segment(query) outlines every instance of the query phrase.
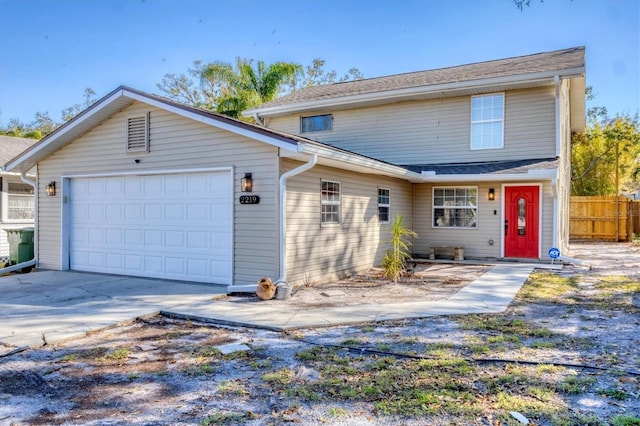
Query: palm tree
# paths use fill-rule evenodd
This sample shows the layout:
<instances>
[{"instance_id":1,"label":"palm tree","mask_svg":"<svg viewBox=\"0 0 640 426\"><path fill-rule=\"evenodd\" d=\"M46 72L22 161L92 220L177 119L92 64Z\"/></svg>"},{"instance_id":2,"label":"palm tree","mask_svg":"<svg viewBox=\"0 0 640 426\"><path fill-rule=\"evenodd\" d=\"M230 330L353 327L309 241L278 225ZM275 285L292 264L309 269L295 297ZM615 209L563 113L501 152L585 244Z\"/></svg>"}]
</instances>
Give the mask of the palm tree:
<instances>
[{"instance_id":1,"label":"palm tree","mask_svg":"<svg viewBox=\"0 0 640 426\"><path fill-rule=\"evenodd\" d=\"M284 62L278 62L268 65L263 61L259 61L254 65L252 60L237 58L235 69L231 64L223 62L215 62L208 65L202 71L201 79L215 88L217 97L216 110L223 114L238 118L243 110L250 108L275 99L278 94L291 80L301 68L299 64Z\"/></svg>"}]
</instances>

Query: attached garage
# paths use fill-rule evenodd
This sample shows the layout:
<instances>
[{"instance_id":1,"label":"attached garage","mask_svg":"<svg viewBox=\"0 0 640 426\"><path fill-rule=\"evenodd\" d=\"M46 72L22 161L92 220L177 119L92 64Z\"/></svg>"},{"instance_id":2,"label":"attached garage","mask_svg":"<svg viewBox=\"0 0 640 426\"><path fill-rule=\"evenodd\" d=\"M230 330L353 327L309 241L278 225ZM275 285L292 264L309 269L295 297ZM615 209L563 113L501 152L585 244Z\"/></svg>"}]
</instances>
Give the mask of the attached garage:
<instances>
[{"instance_id":1,"label":"attached garage","mask_svg":"<svg viewBox=\"0 0 640 426\"><path fill-rule=\"evenodd\" d=\"M233 185L231 169L185 173L162 173L141 175L66 177L68 202L63 221L68 229L69 269L75 270L232 285L233 271Z\"/></svg>"}]
</instances>

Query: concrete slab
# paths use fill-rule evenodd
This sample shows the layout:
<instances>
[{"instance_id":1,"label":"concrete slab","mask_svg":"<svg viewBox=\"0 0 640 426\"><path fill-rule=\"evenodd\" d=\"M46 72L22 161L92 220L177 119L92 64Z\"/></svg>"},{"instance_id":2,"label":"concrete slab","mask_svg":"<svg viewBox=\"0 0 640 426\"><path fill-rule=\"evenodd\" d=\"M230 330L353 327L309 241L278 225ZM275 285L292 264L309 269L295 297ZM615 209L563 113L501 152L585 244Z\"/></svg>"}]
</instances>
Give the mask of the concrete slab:
<instances>
[{"instance_id":1,"label":"concrete slab","mask_svg":"<svg viewBox=\"0 0 640 426\"><path fill-rule=\"evenodd\" d=\"M536 265L526 264L504 264L495 266L488 272L446 300L388 304L365 304L307 309L283 309L279 304L264 304L246 297L220 298L227 291L225 286L75 272L43 271L0 278L0 355L18 347L36 347L83 335L90 331L108 327L158 313L171 316L223 324L262 328L280 331L304 328L333 326L444 315L457 315L473 313L493 313L505 310Z\"/></svg>"}]
</instances>

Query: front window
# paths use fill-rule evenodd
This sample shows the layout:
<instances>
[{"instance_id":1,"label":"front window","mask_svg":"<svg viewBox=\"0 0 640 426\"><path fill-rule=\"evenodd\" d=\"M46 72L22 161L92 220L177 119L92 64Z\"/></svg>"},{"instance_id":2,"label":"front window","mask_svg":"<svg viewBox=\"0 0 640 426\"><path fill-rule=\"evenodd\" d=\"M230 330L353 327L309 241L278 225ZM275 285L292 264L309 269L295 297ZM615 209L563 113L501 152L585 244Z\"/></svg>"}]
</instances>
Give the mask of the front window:
<instances>
[{"instance_id":1,"label":"front window","mask_svg":"<svg viewBox=\"0 0 640 426\"><path fill-rule=\"evenodd\" d=\"M341 199L340 194L340 182L322 181L321 186L321 224L340 224L340 203Z\"/></svg>"},{"instance_id":2,"label":"front window","mask_svg":"<svg viewBox=\"0 0 640 426\"><path fill-rule=\"evenodd\" d=\"M332 130L333 117L332 114L325 114L323 115L318 115L305 117L301 117L301 133L317 132L324 131L328 131Z\"/></svg>"},{"instance_id":3,"label":"front window","mask_svg":"<svg viewBox=\"0 0 640 426\"><path fill-rule=\"evenodd\" d=\"M504 94L494 94L490 95L476 96L471 98L471 150L488 149L494 149L503 148L504 144Z\"/></svg>"},{"instance_id":4,"label":"front window","mask_svg":"<svg viewBox=\"0 0 640 426\"><path fill-rule=\"evenodd\" d=\"M32 186L28 184L19 182L7 182L7 220L34 220L34 209L35 205L34 198L34 191Z\"/></svg>"},{"instance_id":5,"label":"front window","mask_svg":"<svg viewBox=\"0 0 640 426\"><path fill-rule=\"evenodd\" d=\"M437 187L433 189L433 228L477 228L477 187Z\"/></svg>"},{"instance_id":6,"label":"front window","mask_svg":"<svg viewBox=\"0 0 640 426\"><path fill-rule=\"evenodd\" d=\"M390 219L390 190L385 188L378 188L378 214L380 223L389 223Z\"/></svg>"}]
</instances>

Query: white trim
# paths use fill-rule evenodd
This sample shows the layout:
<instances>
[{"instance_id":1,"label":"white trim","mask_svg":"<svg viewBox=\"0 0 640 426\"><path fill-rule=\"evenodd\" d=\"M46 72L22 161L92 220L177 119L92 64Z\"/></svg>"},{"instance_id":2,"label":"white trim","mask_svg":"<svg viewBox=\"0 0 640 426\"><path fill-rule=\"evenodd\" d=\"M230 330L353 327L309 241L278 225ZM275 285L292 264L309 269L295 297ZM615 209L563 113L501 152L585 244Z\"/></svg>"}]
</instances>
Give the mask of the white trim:
<instances>
[{"instance_id":1,"label":"white trim","mask_svg":"<svg viewBox=\"0 0 640 426\"><path fill-rule=\"evenodd\" d=\"M60 198L61 202L61 247L60 270L70 270L70 231L71 227L70 218L70 207L69 196L71 179L94 178L103 178L129 176L146 176L174 174L187 174L208 173L225 172L230 174L230 179L232 199L230 201L232 212L233 223L231 231L232 250L231 265L231 283L228 287L232 287L235 280L235 256L233 255L235 244L235 190L234 181L235 177L234 168L233 166L222 167L183 169L156 170L144 171L85 174L65 175L61 176Z\"/></svg>"},{"instance_id":2,"label":"white trim","mask_svg":"<svg viewBox=\"0 0 640 426\"><path fill-rule=\"evenodd\" d=\"M292 139L290 144L277 138L262 134L258 131L242 128L238 125L224 122L171 105L141 94L135 93L125 88L120 88L107 97L100 100L98 104L83 111L82 115L70 121L49 136L44 138L42 143L37 143L21 155L5 165L6 170L11 170L26 162L35 158L33 165L40 161L39 154L45 150L44 156L46 156L46 148L73 132L77 128L82 126L93 117L98 116L112 104L122 98L138 101L175 114L224 130L278 147L293 152L301 152L300 143ZM105 114L104 119L109 118Z\"/></svg>"},{"instance_id":3,"label":"white trim","mask_svg":"<svg viewBox=\"0 0 640 426\"><path fill-rule=\"evenodd\" d=\"M540 180L551 180L557 177L557 168L552 169L545 169L533 170L528 173L514 174L494 174L490 173L486 174L462 174L440 175L433 175L428 171L423 171L423 178L420 182L429 183L446 183L469 182L485 182L508 181L527 182L533 179Z\"/></svg>"},{"instance_id":4,"label":"white trim","mask_svg":"<svg viewBox=\"0 0 640 426\"><path fill-rule=\"evenodd\" d=\"M445 186L432 186L431 203L431 229L451 229L458 230L462 229L467 230L475 230L479 229L479 187L471 185L462 185L458 186L450 185ZM476 189L476 203L475 208L464 206L435 206L435 189ZM462 226L434 226L435 219L435 208L451 209L476 210L476 227Z\"/></svg>"},{"instance_id":5,"label":"white trim","mask_svg":"<svg viewBox=\"0 0 640 426\"><path fill-rule=\"evenodd\" d=\"M561 154L561 146L560 141L561 136L560 115L560 79L557 74L554 78L555 93L554 97L555 117L555 137L556 153L556 157L559 157Z\"/></svg>"},{"instance_id":6,"label":"white trim","mask_svg":"<svg viewBox=\"0 0 640 426\"><path fill-rule=\"evenodd\" d=\"M515 85L541 83L547 82L552 83L552 79L557 75L562 75L564 79L584 75L585 67L569 69L525 74L515 76L497 77L467 81L391 90L379 91L362 94L333 97L326 99L297 102L263 108L256 108L243 111L243 115L250 116L257 114L261 117L270 117L295 112L299 112L316 109L355 105L360 103L387 100L394 102L396 98L424 95L433 93L441 97L446 97L448 92L453 92L465 89L476 89L481 90L485 88L489 89L493 86L510 84Z\"/></svg>"},{"instance_id":7,"label":"white trim","mask_svg":"<svg viewBox=\"0 0 640 426\"><path fill-rule=\"evenodd\" d=\"M469 108L470 106L470 116L469 114L470 122L470 151L478 151L496 149L504 149L505 131L505 119L506 113L505 109L506 101L506 96L505 92L497 92L493 93L490 93L479 95L470 96ZM495 97L500 95L502 98L502 115L500 119L480 120L474 122L473 117L473 103L474 99L479 98ZM478 147L474 147L473 128L474 124L481 124L496 123L501 122L502 128L500 146Z\"/></svg>"},{"instance_id":8,"label":"white trim","mask_svg":"<svg viewBox=\"0 0 640 426\"><path fill-rule=\"evenodd\" d=\"M543 184L540 182L530 182L528 183L521 183L513 184L515 183L502 184L501 192L501 225L500 229L501 251L500 257L504 259L505 255L504 253L505 247L504 222L506 217L505 212L505 204L506 198L505 187L538 186L539 196L538 227L538 260L542 260L542 247L543 225L542 215L543 209Z\"/></svg>"},{"instance_id":9,"label":"white trim","mask_svg":"<svg viewBox=\"0 0 640 426\"><path fill-rule=\"evenodd\" d=\"M378 217L378 222L381 224L389 224L391 220L391 192L390 188L384 187L379 187L378 185L377 190L377 195ZM387 204L380 203L379 199L380 195L379 190L384 190L388 192L388 198L389 200ZM381 221L380 218L380 213L379 208L382 207L387 207L388 209L388 219L385 221Z\"/></svg>"},{"instance_id":10,"label":"white trim","mask_svg":"<svg viewBox=\"0 0 640 426\"><path fill-rule=\"evenodd\" d=\"M78 174L62 175L62 178L92 178L126 176L143 176L148 175L171 174L203 173L210 172L229 171L233 171L233 167L229 166L223 167L202 168L188 169L177 169L155 170L146 170L127 172L101 173L93 174Z\"/></svg>"},{"instance_id":11,"label":"white trim","mask_svg":"<svg viewBox=\"0 0 640 426\"><path fill-rule=\"evenodd\" d=\"M342 207L342 199L343 187L341 181L326 179L321 178L320 183L321 183L320 188L320 227L335 226L341 226L343 222ZM322 197L323 191L323 184L325 183L336 184L339 186L339 194L338 192L339 200L337 201L324 201ZM323 222L323 207L324 205L338 206L338 222Z\"/></svg>"}]
</instances>

